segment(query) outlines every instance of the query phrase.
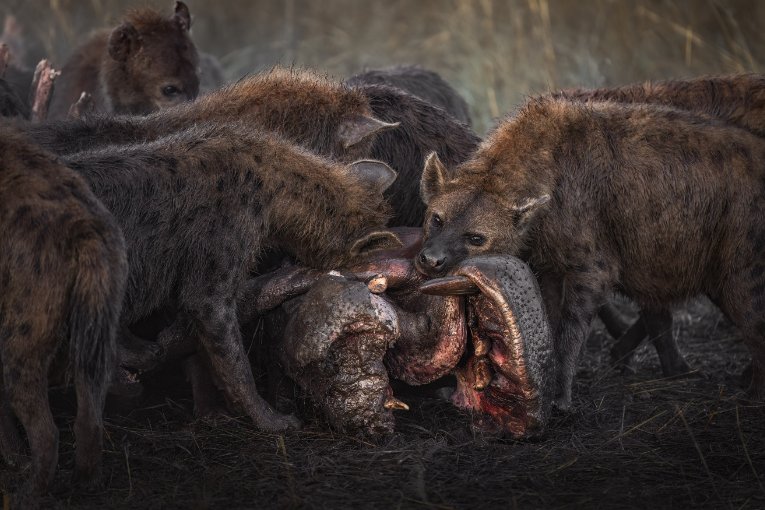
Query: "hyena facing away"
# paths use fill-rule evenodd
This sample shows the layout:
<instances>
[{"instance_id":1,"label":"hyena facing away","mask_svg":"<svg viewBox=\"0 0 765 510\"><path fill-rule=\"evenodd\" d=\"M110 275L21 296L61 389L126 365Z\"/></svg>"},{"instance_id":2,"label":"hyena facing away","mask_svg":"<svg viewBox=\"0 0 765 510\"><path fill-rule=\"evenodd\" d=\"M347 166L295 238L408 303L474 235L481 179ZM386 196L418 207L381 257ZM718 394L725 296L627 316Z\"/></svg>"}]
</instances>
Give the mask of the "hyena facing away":
<instances>
[{"instance_id":1,"label":"hyena facing away","mask_svg":"<svg viewBox=\"0 0 765 510\"><path fill-rule=\"evenodd\" d=\"M190 11L182 1L176 1L173 16L165 17L148 7L127 12L122 24L110 31L98 32L76 50L63 67L61 77L57 80L49 112L49 119L61 119L66 117L72 105L77 102L82 92L92 94L95 111L122 114L146 114L156 110L194 99L199 92L198 55L188 33L191 23Z\"/></svg>"},{"instance_id":2,"label":"hyena facing away","mask_svg":"<svg viewBox=\"0 0 765 510\"><path fill-rule=\"evenodd\" d=\"M663 107L605 102L588 104L549 98L530 100L517 116L500 124L471 159L459 168L454 178L447 178L436 156L430 158L423 175L422 190L428 209L424 246L416 262L421 271L438 276L467 256L482 253L505 253L525 256L537 273L556 336L557 378L557 404L564 409L570 405L572 381L579 353L595 312L610 292L619 287L645 310L663 309L690 296L706 293L741 330L752 355L753 374L750 392L756 399L765 396L765 322L761 317L765 301L765 192L762 181L765 158L765 141L744 130L687 112ZM566 282L562 297L560 282Z\"/></svg>"},{"instance_id":3,"label":"hyena facing away","mask_svg":"<svg viewBox=\"0 0 765 510\"><path fill-rule=\"evenodd\" d=\"M345 167L313 155L270 134L261 133L248 126L209 126L190 129L149 143L117 147L69 156L64 161L83 176L95 193L114 214L125 235L128 248L130 271L121 323L129 325L159 309L177 310L175 327L187 327L186 336L198 340L230 402L242 407L260 429L281 430L297 425L295 418L277 414L258 394L242 343L237 312L237 297L258 256L266 245L280 249L309 267L326 268L346 265L366 252L398 241L392 233L372 231L385 225L390 211L381 194L395 178L395 172L381 162L360 161Z\"/></svg>"},{"instance_id":4,"label":"hyena facing away","mask_svg":"<svg viewBox=\"0 0 765 510\"><path fill-rule=\"evenodd\" d=\"M57 462L58 434L48 403L49 372L64 372L66 357L71 365L78 406L74 431L77 444L75 476L85 482L95 480L99 471L103 431L102 413L115 355L115 337L124 293L127 268L124 240L113 218L93 195L82 178L59 163L53 155L41 150L8 127L0 127L0 283L0 359L2 363L0 434L0 448L5 459L10 460L17 454L20 446L12 416L17 416L27 433L32 456L33 470L29 489L44 492L52 479Z\"/></svg>"}]
</instances>

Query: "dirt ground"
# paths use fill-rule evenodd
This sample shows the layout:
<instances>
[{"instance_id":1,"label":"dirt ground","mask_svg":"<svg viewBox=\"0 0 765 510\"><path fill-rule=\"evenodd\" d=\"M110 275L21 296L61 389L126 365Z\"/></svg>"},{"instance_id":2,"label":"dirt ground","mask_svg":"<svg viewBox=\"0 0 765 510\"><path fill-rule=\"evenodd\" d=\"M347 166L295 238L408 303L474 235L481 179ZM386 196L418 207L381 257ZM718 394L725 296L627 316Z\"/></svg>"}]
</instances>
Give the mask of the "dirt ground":
<instances>
[{"instance_id":1,"label":"dirt ground","mask_svg":"<svg viewBox=\"0 0 765 510\"><path fill-rule=\"evenodd\" d=\"M398 415L396 434L378 444L330 432L318 417L310 418L302 431L285 435L259 433L243 418L220 419L215 423L193 420L191 396L179 377L166 388L149 383L149 399L125 414L112 409L106 417L105 488L92 494L72 496L66 487L73 463L72 411L66 394L54 393L57 419L61 429L61 455L57 497L44 500L44 508L386 508L689 508L744 509L765 508L765 404L744 401L737 382L749 358L734 328L706 301L695 301L675 313L675 332L689 362L699 372L689 377L663 380L653 348L643 345L634 361L635 374L620 375L609 366L608 351L612 343L596 323L578 374L573 412L555 416L545 438L530 443L477 436L469 428L469 418L435 396L406 396L412 410ZM27 473L3 470L0 481L5 488L15 486Z\"/></svg>"}]
</instances>

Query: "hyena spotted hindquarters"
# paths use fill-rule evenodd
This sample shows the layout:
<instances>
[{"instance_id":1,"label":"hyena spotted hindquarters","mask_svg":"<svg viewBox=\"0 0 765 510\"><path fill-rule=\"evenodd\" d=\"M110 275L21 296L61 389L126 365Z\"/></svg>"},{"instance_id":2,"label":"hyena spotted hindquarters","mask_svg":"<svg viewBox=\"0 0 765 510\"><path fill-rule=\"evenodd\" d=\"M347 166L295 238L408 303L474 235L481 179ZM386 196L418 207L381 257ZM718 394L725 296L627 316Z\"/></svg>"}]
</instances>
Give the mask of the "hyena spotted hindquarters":
<instances>
[{"instance_id":1,"label":"hyena spotted hindquarters","mask_svg":"<svg viewBox=\"0 0 765 510\"><path fill-rule=\"evenodd\" d=\"M390 214L382 194L396 176L384 163L363 160L344 167L307 152L271 134L260 132L245 124L238 127L212 125L196 127L149 143L110 148L66 157L66 163L80 173L115 216L123 230L128 248L130 269L122 320L127 326L159 309L177 310L175 327L188 327L186 335L197 339L212 364L212 368L230 402L242 407L260 429L281 430L297 425L295 418L277 414L258 394L242 343L237 313L237 299L254 262L265 246L278 248L309 267L326 268L347 265L367 251L398 241L391 233L370 231L383 226Z\"/></svg>"},{"instance_id":2,"label":"hyena spotted hindquarters","mask_svg":"<svg viewBox=\"0 0 765 510\"><path fill-rule=\"evenodd\" d=\"M750 392L756 399L765 396L765 321L761 320L765 299L765 191L762 184L765 142L749 132L693 113L652 105L638 105L607 102L590 103L542 98L529 101L516 117L502 122L483 144L474 157L459 168L454 178L447 177L436 156L430 158L423 175L422 194L428 205L424 246L416 262L421 271L440 276L459 260L478 253L505 253L525 256L537 272L556 335L558 406L570 406L572 381L578 357L594 313L611 291L619 287L645 310L666 309L671 304L701 293L708 295L741 330L752 355L753 374ZM561 296L559 281L565 281L565 290Z\"/></svg>"},{"instance_id":3,"label":"hyena spotted hindquarters","mask_svg":"<svg viewBox=\"0 0 765 510\"><path fill-rule=\"evenodd\" d=\"M196 98L199 88L197 51L188 34L191 23L190 12L184 2L176 1L173 16L165 17L151 9L145 8L128 11L122 23L111 31L102 31L95 34L79 47L64 65L53 94L49 112L49 119L65 119L73 105L84 91L92 95L95 112L142 115Z\"/></svg>"},{"instance_id":4,"label":"hyena spotted hindquarters","mask_svg":"<svg viewBox=\"0 0 765 510\"><path fill-rule=\"evenodd\" d=\"M123 237L113 218L95 197L81 177L65 167L52 155L40 149L7 126L0 128L0 292L0 342L2 414L0 425L0 445L5 460L12 459L18 452L19 444L12 416L18 417L27 434L32 456L33 470L29 488L37 492L45 490L52 479L57 462L58 432L47 400L49 373L68 359L77 396L75 475L84 482L93 481L99 472L103 431L102 413L115 355L115 340L127 275L126 253Z\"/></svg>"}]
</instances>

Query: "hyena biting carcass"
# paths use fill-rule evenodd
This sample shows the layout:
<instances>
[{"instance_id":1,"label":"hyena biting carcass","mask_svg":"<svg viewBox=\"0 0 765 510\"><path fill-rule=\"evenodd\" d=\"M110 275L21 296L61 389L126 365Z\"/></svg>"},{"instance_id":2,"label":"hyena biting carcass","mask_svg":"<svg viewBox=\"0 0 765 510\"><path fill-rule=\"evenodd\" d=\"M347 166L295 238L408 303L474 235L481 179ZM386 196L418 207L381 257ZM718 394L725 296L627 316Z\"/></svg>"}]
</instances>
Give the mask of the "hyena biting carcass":
<instances>
[{"instance_id":1,"label":"hyena biting carcass","mask_svg":"<svg viewBox=\"0 0 765 510\"><path fill-rule=\"evenodd\" d=\"M74 428L76 443L75 476L84 482L93 481L99 472L103 431L102 416L105 397L115 359L115 341L127 275L126 251L123 236L113 217L95 197L81 177L65 167L52 155L40 149L9 127L0 127L0 311L0 342L2 413L0 424L0 446L7 461L18 454L20 445L12 416L18 417L27 434L32 456L33 469L29 488L36 492L43 491L49 486L55 471L58 455L58 434L48 402L49 373L62 371L68 359L77 395L77 415Z\"/></svg>"},{"instance_id":2,"label":"hyena biting carcass","mask_svg":"<svg viewBox=\"0 0 765 510\"><path fill-rule=\"evenodd\" d=\"M459 167L454 177L448 177L436 156L430 158L423 174L422 191L428 206L424 246L416 262L422 272L439 276L465 257L485 253L502 253L525 256L537 273L556 337L557 377L557 404L564 409L570 405L572 381L580 351L595 312L612 290L621 289L645 310L664 309L691 296L706 293L741 330L752 355L751 396L765 397L765 351L762 312L765 301L764 271L765 263L765 192L762 176L765 160L765 141L742 129L688 112L652 105L605 102L593 103L540 98L530 100L516 116L501 123L469 161ZM566 282L561 296L560 281Z\"/></svg>"},{"instance_id":3,"label":"hyena biting carcass","mask_svg":"<svg viewBox=\"0 0 765 510\"><path fill-rule=\"evenodd\" d=\"M188 34L192 19L187 7L182 1L176 1L173 16L165 17L152 9L144 8L128 11L122 23L112 30L97 32L78 48L63 66L61 77L57 80L49 112L49 119L65 119L72 105L77 102L83 92L91 94L96 112L142 115L196 98L199 90L198 65L198 54Z\"/></svg>"},{"instance_id":4,"label":"hyena biting carcass","mask_svg":"<svg viewBox=\"0 0 765 510\"><path fill-rule=\"evenodd\" d=\"M245 124L236 126L211 125L195 127L149 143L115 147L69 156L63 160L87 180L94 192L114 214L125 235L128 248L130 272L121 322L127 326L159 309L176 310L174 329L183 328L186 337L195 338L211 361L213 371L229 401L244 408L258 427L267 430L283 430L297 425L295 418L278 414L258 395L242 342L237 312L237 298L262 249L267 246L282 250L305 265L322 269L346 265L369 251L398 241L392 233L373 231L385 225L390 212L382 194L395 178L395 172L381 162L363 160L343 167Z\"/></svg>"}]
</instances>

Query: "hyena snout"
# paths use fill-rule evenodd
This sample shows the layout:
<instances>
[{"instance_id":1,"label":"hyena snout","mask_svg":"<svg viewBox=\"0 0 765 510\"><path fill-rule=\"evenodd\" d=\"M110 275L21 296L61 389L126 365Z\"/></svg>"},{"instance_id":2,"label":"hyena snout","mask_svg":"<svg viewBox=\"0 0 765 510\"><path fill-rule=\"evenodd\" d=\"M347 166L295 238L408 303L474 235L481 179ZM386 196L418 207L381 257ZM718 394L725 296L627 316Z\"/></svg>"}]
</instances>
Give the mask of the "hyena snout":
<instances>
[{"instance_id":1,"label":"hyena snout","mask_svg":"<svg viewBox=\"0 0 765 510\"><path fill-rule=\"evenodd\" d=\"M446 252L440 249L431 247L427 247L421 250L416 259L415 264L419 271L429 276L436 276L442 274L447 269L447 256Z\"/></svg>"}]
</instances>

